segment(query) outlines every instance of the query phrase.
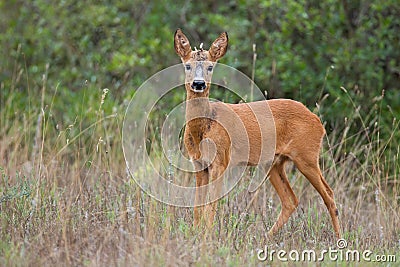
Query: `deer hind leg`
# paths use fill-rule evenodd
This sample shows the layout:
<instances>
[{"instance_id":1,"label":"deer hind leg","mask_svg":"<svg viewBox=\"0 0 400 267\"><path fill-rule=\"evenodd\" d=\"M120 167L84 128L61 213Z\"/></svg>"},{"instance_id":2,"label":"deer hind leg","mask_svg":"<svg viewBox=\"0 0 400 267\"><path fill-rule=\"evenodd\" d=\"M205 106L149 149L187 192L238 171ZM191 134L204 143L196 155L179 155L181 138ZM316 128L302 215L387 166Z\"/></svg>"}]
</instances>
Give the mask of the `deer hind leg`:
<instances>
[{"instance_id":1,"label":"deer hind leg","mask_svg":"<svg viewBox=\"0 0 400 267\"><path fill-rule=\"evenodd\" d=\"M284 168L285 160L278 160L272 168L269 173L270 177L269 180L275 189L279 196L281 203L281 211L277 220L267 234L271 236L277 232L288 220L291 215L295 210L298 206L299 202L296 196L291 187L285 172Z\"/></svg>"},{"instance_id":2,"label":"deer hind leg","mask_svg":"<svg viewBox=\"0 0 400 267\"><path fill-rule=\"evenodd\" d=\"M324 178L319 167L318 158L311 155L295 159L294 158L294 162L296 166L300 171L310 182L322 197L331 217L333 227L337 238L340 238L340 229L338 217L338 210L334 199L334 195L333 191Z\"/></svg>"}]
</instances>

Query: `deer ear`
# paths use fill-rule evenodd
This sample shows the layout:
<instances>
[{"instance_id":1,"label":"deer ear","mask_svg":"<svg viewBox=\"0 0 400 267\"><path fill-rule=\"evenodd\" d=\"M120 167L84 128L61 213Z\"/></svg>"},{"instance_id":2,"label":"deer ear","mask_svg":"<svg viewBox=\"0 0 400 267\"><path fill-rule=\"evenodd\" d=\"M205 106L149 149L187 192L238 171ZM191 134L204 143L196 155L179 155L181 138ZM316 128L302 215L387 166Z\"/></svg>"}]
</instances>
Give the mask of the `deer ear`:
<instances>
[{"instance_id":1,"label":"deer ear","mask_svg":"<svg viewBox=\"0 0 400 267\"><path fill-rule=\"evenodd\" d=\"M181 30L182 29L177 29L174 36L174 45L176 53L182 58L184 59L185 58L189 55L192 50L188 39L183 33Z\"/></svg>"},{"instance_id":2,"label":"deer ear","mask_svg":"<svg viewBox=\"0 0 400 267\"><path fill-rule=\"evenodd\" d=\"M217 60L224 56L225 52L226 53L228 45L228 34L225 32L224 32L213 42L209 50L209 53L212 59L216 61Z\"/></svg>"}]
</instances>

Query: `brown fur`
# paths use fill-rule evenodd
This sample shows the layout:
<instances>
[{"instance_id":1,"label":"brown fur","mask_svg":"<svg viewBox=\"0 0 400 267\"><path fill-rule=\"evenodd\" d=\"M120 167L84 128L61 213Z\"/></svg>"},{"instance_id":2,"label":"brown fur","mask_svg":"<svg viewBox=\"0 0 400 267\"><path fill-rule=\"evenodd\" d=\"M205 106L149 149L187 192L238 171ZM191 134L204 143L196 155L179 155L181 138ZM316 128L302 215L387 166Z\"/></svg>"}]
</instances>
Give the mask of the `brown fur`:
<instances>
[{"instance_id":1,"label":"brown fur","mask_svg":"<svg viewBox=\"0 0 400 267\"><path fill-rule=\"evenodd\" d=\"M269 180L277 192L281 201L281 212L277 220L269 232L270 235L276 233L287 221L296 208L299 202L290 185L285 172L285 164L288 160L292 160L296 166L311 183L321 196L330 214L336 237L340 238L340 227L333 192L322 175L319 166L319 155L322 141L325 131L318 117L307 109L304 105L296 101L285 99L267 100L275 123L276 135L276 146L274 163L269 172ZM185 83L187 94L186 118L187 122L184 137L184 143L189 155L195 164L200 164L204 161L212 161L208 168L202 169L199 165L199 170L196 174L196 186L199 187L217 179L221 176L229 164L232 140L224 128L216 122L224 119L234 124L233 119L227 117L228 112L234 112L242 122L247 133L250 151L246 165L256 165L260 159L262 136L259 125L252 111L265 105L265 101L254 102L242 104L227 104L219 102L209 102L208 98L210 85L210 81L206 79L207 86L203 92L194 92L190 86L194 79L187 73ZM190 64L199 59L211 62L215 62L224 55L227 49L228 37L226 33L222 33L213 43L208 51L204 50L192 51L187 37L178 29L174 35L175 49L184 64ZM194 222L196 226L204 218L208 226L212 226L216 210L216 201L205 206L195 207L194 212ZM202 154L202 146L208 146L202 141L209 138L215 143L214 152L209 155ZM195 203L204 203L204 192L196 190ZM229 134L240 139L241 132L230 132ZM206 118L199 118L191 119L198 114L203 114Z\"/></svg>"}]
</instances>

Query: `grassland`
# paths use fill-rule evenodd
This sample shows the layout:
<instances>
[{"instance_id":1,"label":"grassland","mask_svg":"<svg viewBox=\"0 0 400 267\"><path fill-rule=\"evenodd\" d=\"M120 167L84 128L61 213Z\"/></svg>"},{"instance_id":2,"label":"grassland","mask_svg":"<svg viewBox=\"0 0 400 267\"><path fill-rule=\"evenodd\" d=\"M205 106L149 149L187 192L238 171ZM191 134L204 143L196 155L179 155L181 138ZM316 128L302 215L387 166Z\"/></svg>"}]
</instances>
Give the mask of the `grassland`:
<instances>
[{"instance_id":1,"label":"grassland","mask_svg":"<svg viewBox=\"0 0 400 267\"><path fill-rule=\"evenodd\" d=\"M279 199L267 181L256 194L246 192L247 179L243 179L231 193L220 201L214 229L210 231L193 227L192 209L168 206L153 199L140 189L127 173L121 145L121 132L127 100L117 103L113 98L113 92L84 86L80 91L68 95L57 88L47 88L45 75L39 93L12 88L2 98L0 140L0 265L5 266L192 266L247 266L282 265L280 260L260 262L257 257L257 251L266 248L285 251L311 249L318 251L337 247L328 214L321 198L304 177L292 166L288 166L289 178L300 201L300 206L282 231L271 240L264 235L272 225L280 210ZM333 188L339 209L343 236L352 250L372 250L372 260L377 255L395 255L397 263L384 263L393 267L400 262L400 220L399 143L395 135L399 127L398 118L393 118L391 135L382 137L380 115L395 107L386 107L381 104L383 96L378 96L371 102L370 114L358 114L358 101L352 100L354 111L343 121L336 122L337 128L327 128L328 134L324 141L321 163L324 175ZM357 265L357 262L331 261L326 257L323 265L336 266ZM315 112L324 120L324 100ZM75 114L72 122L65 119L65 113ZM292 263L307 266L310 261ZM343 87L343 97L349 97Z\"/></svg>"}]
</instances>

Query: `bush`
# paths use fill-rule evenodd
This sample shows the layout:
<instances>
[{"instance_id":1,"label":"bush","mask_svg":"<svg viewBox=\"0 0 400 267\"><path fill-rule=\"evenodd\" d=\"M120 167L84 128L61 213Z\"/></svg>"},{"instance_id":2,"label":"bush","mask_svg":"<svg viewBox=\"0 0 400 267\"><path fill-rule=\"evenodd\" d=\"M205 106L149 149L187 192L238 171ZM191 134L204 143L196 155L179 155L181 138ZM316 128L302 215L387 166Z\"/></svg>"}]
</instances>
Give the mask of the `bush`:
<instances>
[{"instance_id":1,"label":"bush","mask_svg":"<svg viewBox=\"0 0 400 267\"><path fill-rule=\"evenodd\" d=\"M55 94L56 108L54 112L69 122L73 121L78 111L73 104L75 100L89 97L84 87L98 95L105 87L110 89L110 97L115 102L109 107L117 106L130 97L145 79L165 67L180 62L173 49L173 34L176 28L182 27L192 41L192 47L204 41L206 49L221 31L228 31L230 39L229 52L222 62L237 68L250 76L252 72L253 42L257 47L257 58L255 70L255 80L259 87L267 90L270 98L283 97L292 98L305 102L312 110L317 102L321 104L328 130L342 124L354 108L351 99L364 104L359 111L361 117L368 114L374 99L385 93L379 109L383 129L390 129L394 119L400 117L400 95L399 91L400 63L400 11L396 0L382 2L339 1L248 1L230 2L216 1L188 2L183 5L172 1L133 2L117 1L99 1L91 3L82 1L61 1L53 4L43 0L31 1L16 0L1 3L1 28L0 41L3 47L0 65L2 103L18 90L18 96L13 99L14 105L27 108L27 90L31 90L31 96L37 94L42 86L43 73L46 77L48 96ZM29 103L37 108L39 99L30 99ZM392 132L382 132L382 137L389 137Z\"/></svg>"}]
</instances>

